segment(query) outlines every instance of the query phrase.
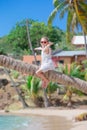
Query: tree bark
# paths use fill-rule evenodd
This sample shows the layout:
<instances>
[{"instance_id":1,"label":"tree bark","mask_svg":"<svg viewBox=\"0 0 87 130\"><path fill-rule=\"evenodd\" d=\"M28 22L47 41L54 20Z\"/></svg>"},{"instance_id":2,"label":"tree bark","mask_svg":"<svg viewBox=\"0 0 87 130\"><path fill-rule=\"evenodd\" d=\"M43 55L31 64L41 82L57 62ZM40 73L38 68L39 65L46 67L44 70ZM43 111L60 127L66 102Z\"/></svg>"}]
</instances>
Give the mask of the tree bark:
<instances>
[{"instance_id":1,"label":"tree bark","mask_svg":"<svg viewBox=\"0 0 87 130\"><path fill-rule=\"evenodd\" d=\"M21 95L21 94L14 81L8 72L6 68L4 68L5 73L7 74L11 81L18 95L21 102L23 106L23 108L28 108L29 107L27 103L25 101Z\"/></svg>"},{"instance_id":2,"label":"tree bark","mask_svg":"<svg viewBox=\"0 0 87 130\"><path fill-rule=\"evenodd\" d=\"M71 77L62 73L55 71L51 70L47 72L46 71L45 76L49 79L47 80L62 84L66 86L71 86L77 89L78 89L83 92L87 94L87 82L78 78ZM38 68L38 66L32 64L26 63L22 61L14 59L13 58L2 55L0 55L0 65L6 67L20 72L24 74L33 75L35 75L35 73Z\"/></svg>"}]
</instances>

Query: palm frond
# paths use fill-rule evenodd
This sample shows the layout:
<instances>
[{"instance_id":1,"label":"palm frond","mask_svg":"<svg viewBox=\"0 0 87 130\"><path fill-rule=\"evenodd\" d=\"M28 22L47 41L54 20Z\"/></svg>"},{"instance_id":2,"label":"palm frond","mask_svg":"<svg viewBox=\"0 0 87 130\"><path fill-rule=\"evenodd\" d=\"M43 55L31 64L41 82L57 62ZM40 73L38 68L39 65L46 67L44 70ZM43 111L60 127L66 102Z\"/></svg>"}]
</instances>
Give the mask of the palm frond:
<instances>
[{"instance_id":1,"label":"palm frond","mask_svg":"<svg viewBox=\"0 0 87 130\"><path fill-rule=\"evenodd\" d=\"M31 85L32 76L28 76L26 84L27 84L27 87L30 91Z\"/></svg>"},{"instance_id":2,"label":"palm frond","mask_svg":"<svg viewBox=\"0 0 87 130\"><path fill-rule=\"evenodd\" d=\"M74 5L76 12L77 16L82 27L84 32L87 34L87 10L86 12L87 8L87 3L83 2L77 2L74 0L74 3L75 7Z\"/></svg>"},{"instance_id":3,"label":"palm frond","mask_svg":"<svg viewBox=\"0 0 87 130\"><path fill-rule=\"evenodd\" d=\"M48 26L51 26L53 21L53 20L57 14L59 10L61 10L65 4L65 2L63 2L56 7L54 9L51 13L48 19Z\"/></svg>"},{"instance_id":4,"label":"palm frond","mask_svg":"<svg viewBox=\"0 0 87 130\"><path fill-rule=\"evenodd\" d=\"M56 7L62 2L64 2L64 0L53 0L53 4L55 8Z\"/></svg>"},{"instance_id":5,"label":"palm frond","mask_svg":"<svg viewBox=\"0 0 87 130\"><path fill-rule=\"evenodd\" d=\"M68 75L69 73L68 65L66 64L64 67L63 72Z\"/></svg>"},{"instance_id":6,"label":"palm frond","mask_svg":"<svg viewBox=\"0 0 87 130\"><path fill-rule=\"evenodd\" d=\"M68 6L66 6L61 10L60 14L60 18L63 18L64 17L64 13L65 15L68 11Z\"/></svg>"},{"instance_id":7,"label":"palm frond","mask_svg":"<svg viewBox=\"0 0 87 130\"><path fill-rule=\"evenodd\" d=\"M59 1L57 0L53 0L53 3L54 7L57 7L59 3Z\"/></svg>"},{"instance_id":8,"label":"palm frond","mask_svg":"<svg viewBox=\"0 0 87 130\"><path fill-rule=\"evenodd\" d=\"M70 37L70 33L72 30L71 26L72 28L72 24L73 12L72 13L69 9L68 13L67 22L67 40L70 41L71 40Z\"/></svg>"},{"instance_id":9,"label":"palm frond","mask_svg":"<svg viewBox=\"0 0 87 130\"><path fill-rule=\"evenodd\" d=\"M31 81L31 93L37 94L39 89L39 84L40 80L37 78L33 76L32 80Z\"/></svg>"}]
</instances>

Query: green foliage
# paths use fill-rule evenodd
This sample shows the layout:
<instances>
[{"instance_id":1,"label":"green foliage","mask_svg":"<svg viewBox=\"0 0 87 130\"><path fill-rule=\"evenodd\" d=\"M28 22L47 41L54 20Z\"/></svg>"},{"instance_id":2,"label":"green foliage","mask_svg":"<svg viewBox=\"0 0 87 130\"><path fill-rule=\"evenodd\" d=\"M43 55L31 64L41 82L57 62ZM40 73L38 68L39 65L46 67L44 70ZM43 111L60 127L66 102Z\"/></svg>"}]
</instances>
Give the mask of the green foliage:
<instances>
[{"instance_id":1,"label":"green foliage","mask_svg":"<svg viewBox=\"0 0 87 130\"><path fill-rule=\"evenodd\" d=\"M31 84L32 76L28 76L27 79L27 83L26 81L28 89L30 90L31 88Z\"/></svg>"},{"instance_id":2,"label":"green foliage","mask_svg":"<svg viewBox=\"0 0 87 130\"><path fill-rule=\"evenodd\" d=\"M58 67L58 71L63 72L65 74L70 75L70 76L79 78L83 80L85 80L86 72L85 71L81 71L82 67L83 66L76 64L78 63L73 62L70 67L70 71L67 64L63 66L64 65L59 64ZM76 89L77 88L72 88L71 86L67 86L66 89L66 93L63 98L63 100L69 100L69 96L73 96L72 95L71 93L75 93L79 95L80 96L84 95L81 91ZM67 96L67 90L69 94Z\"/></svg>"},{"instance_id":3,"label":"green foliage","mask_svg":"<svg viewBox=\"0 0 87 130\"><path fill-rule=\"evenodd\" d=\"M79 96L83 96L85 94L79 90L78 90L74 88L72 88L73 93L75 93Z\"/></svg>"},{"instance_id":4,"label":"green foliage","mask_svg":"<svg viewBox=\"0 0 87 130\"><path fill-rule=\"evenodd\" d=\"M28 48L27 39L26 25L25 21L23 20L22 22L15 24L17 25L13 28L8 36L8 42L12 44L14 48L18 49L17 48L19 47L21 49Z\"/></svg>"},{"instance_id":5,"label":"green foliage","mask_svg":"<svg viewBox=\"0 0 87 130\"><path fill-rule=\"evenodd\" d=\"M11 73L12 77L16 79L18 78L19 74L19 72L18 71L12 70Z\"/></svg>"},{"instance_id":6,"label":"green foliage","mask_svg":"<svg viewBox=\"0 0 87 130\"><path fill-rule=\"evenodd\" d=\"M25 93L25 99L29 99L29 90L26 86L26 84L24 84L20 86L21 90Z\"/></svg>"},{"instance_id":7,"label":"green foliage","mask_svg":"<svg viewBox=\"0 0 87 130\"><path fill-rule=\"evenodd\" d=\"M74 62L74 63L71 64L70 71L70 75L74 77L79 77L77 78L83 79L83 77L84 73L82 71L81 73L82 66L80 65L76 65L78 64Z\"/></svg>"},{"instance_id":8,"label":"green foliage","mask_svg":"<svg viewBox=\"0 0 87 130\"><path fill-rule=\"evenodd\" d=\"M78 63L73 62L70 67L70 71L68 68L68 67L67 63L63 68L63 71L64 73L73 77L76 77L84 80L84 78L85 72L83 72L81 71L82 67L83 66L76 64Z\"/></svg>"},{"instance_id":9,"label":"green foliage","mask_svg":"<svg viewBox=\"0 0 87 130\"><path fill-rule=\"evenodd\" d=\"M85 74L84 78L87 82L87 67L85 70Z\"/></svg>"},{"instance_id":10,"label":"green foliage","mask_svg":"<svg viewBox=\"0 0 87 130\"><path fill-rule=\"evenodd\" d=\"M47 91L48 93L52 93L56 91L57 89L58 88L59 88L58 84L54 83L55 82L51 82L48 84Z\"/></svg>"},{"instance_id":11,"label":"green foliage","mask_svg":"<svg viewBox=\"0 0 87 130\"><path fill-rule=\"evenodd\" d=\"M6 55L5 50L4 52L4 48L0 48L0 56L1 54Z\"/></svg>"},{"instance_id":12,"label":"green foliage","mask_svg":"<svg viewBox=\"0 0 87 130\"><path fill-rule=\"evenodd\" d=\"M28 20L29 22L29 26L28 26L29 28L30 38L33 48L38 47L36 46L40 46L40 43L39 43L42 36L47 36L50 38L48 39L55 43L53 47L54 48L56 47L54 46L60 42L61 45L62 39L63 35L64 37L64 32L60 30L60 29L56 27L52 27L50 30L47 25L44 25L46 24L42 22L38 22L30 19ZM7 43L10 43L7 45L11 45L11 52L13 52L18 54L22 53L20 54L24 54L25 50L24 52L25 49L29 54L31 54L30 45L29 47L28 40L26 26L26 20L22 20L24 21L17 22L17 23L13 29L12 29L7 37Z\"/></svg>"},{"instance_id":13,"label":"green foliage","mask_svg":"<svg viewBox=\"0 0 87 130\"><path fill-rule=\"evenodd\" d=\"M12 47L7 41L7 36L3 36L5 37L0 38L0 50L1 54L5 54L9 53L9 50L11 53Z\"/></svg>"},{"instance_id":14,"label":"green foliage","mask_svg":"<svg viewBox=\"0 0 87 130\"><path fill-rule=\"evenodd\" d=\"M87 6L87 2L86 4L85 0L81 1L83 0L79 0L79 3L78 0L71 0L73 1L69 0L53 0L54 8L50 15L48 19L48 25L51 26L53 21L57 14L58 12L59 14L59 18L63 18L66 14L67 18L67 23L66 21L67 25L66 24L67 28L67 32L66 39L67 37L67 42L70 42L71 40L71 38L72 34L77 33L79 31L79 27L81 31L81 26L85 33L87 33L87 8L86 10Z\"/></svg>"},{"instance_id":15,"label":"green foliage","mask_svg":"<svg viewBox=\"0 0 87 130\"><path fill-rule=\"evenodd\" d=\"M17 22L15 26L13 27L8 35L4 37L0 38L0 43L1 53L3 50L3 52L11 54L16 57L17 56L21 56L26 54L30 54L32 53L30 49L30 47L28 41L27 31L26 26L26 20L22 20L22 21ZM40 41L41 37L46 36L50 39L49 40L53 42L55 44L52 47L52 49L63 48L65 48L65 33L57 27L51 27L49 30L49 27L43 22L39 22L34 20L28 19L29 23L28 27L29 29L30 38L33 48L40 46ZM39 51L38 53L40 53Z\"/></svg>"},{"instance_id":16,"label":"green foliage","mask_svg":"<svg viewBox=\"0 0 87 130\"><path fill-rule=\"evenodd\" d=\"M38 93L41 86L41 83L39 79L33 76L28 76L26 84L28 89L29 89L31 95L34 97L38 96Z\"/></svg>"},{"instance_id":17,"label":"green foliage","mask_svg":"<svg viewBox=\"0 0 87 130\"><path fill-rule=\"evenodd\" d=\"M33 76L33 77L31 81L31 93L33 93L37 94L40 87L40 80L37 78Z\"/></svg>"},{"instance_id":18,"label":"green foliage","mask_svg":"<svg viewBox=\"0 0 87 130\"><path fill-rule=\"evenodd\" d=\"M77 2L74 0L74 2L73 2L76 13L79 21L82 27L84 33L87 34L87 2L85 0L81 1L83 0L79 0L79 2Z\"/></svg>"},{"instance_id":19,"label":"green foliage","mask_svg":"<svg viewBox=\"0 0 87 130\"><path fill-rule=\"evenodd\" d=\"M82 63L85 69L86 67L87 69L87 60L83 60Z\"/></svg>"}]
</instances>

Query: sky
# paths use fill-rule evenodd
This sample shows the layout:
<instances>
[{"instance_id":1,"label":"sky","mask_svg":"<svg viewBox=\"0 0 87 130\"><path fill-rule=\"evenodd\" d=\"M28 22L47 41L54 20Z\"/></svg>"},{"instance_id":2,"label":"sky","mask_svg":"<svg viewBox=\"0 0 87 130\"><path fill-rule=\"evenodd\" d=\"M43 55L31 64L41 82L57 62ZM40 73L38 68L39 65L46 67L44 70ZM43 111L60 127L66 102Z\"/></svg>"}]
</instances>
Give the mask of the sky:
<instances>
[{"instance_id":1,"label":"sky","mask_svg":"<svg viewBox=\"0 0 87 130\"><path fill-rule=\"evenodd\" d=\"M37 20L39 22L44 22L47 26L47 21L49 16L53 10L54 8L53 4L53 0L0 0L0 37L2 37L6 35L8 35L11 30L15 25L16 23L28 18L30 19ZM66 30L66 18L65 18L62 20L60 20L58 15L57 15L52 24L53 26L57 26L58 27L64 31Z\"/></svg>"}]
</instances>

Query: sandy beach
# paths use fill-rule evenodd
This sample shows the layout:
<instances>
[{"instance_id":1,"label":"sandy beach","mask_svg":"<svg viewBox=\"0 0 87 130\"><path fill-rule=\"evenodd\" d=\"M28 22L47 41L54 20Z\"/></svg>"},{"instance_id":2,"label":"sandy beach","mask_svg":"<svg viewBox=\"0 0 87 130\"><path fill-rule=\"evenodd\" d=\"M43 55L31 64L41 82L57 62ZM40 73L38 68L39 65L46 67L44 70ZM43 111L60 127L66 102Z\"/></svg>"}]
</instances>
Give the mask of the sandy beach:
<instances>
[{"instance_id":1,"label":"sandy beach","mask_svg":"<svg viewBox=\"0 0 87 130\"><path fill-rule=\"evenodd\" d=\"M65 110L61 110L53 108L30 108L28 109L23 109L16 111L11 111L8 113L5 112L1 110L0 112L0 116L2 114L10 114L25 115L27 116L32 115L43 116L50 117L54 117L52 121L55 122L57 117L59 118L60 116L62 120L64 117L66 120L71 122L71 127L67 129L70 130L87 130L87 121L82 121L76 122L75 120L75 116L76 116L82 113L87 112L87 110L85 109L77 109ZM61 130L65 130L66 126L64 129L59 129ZM49 123L52 124L52 123L53 122Z\"/></svg>"}]
</instances>

